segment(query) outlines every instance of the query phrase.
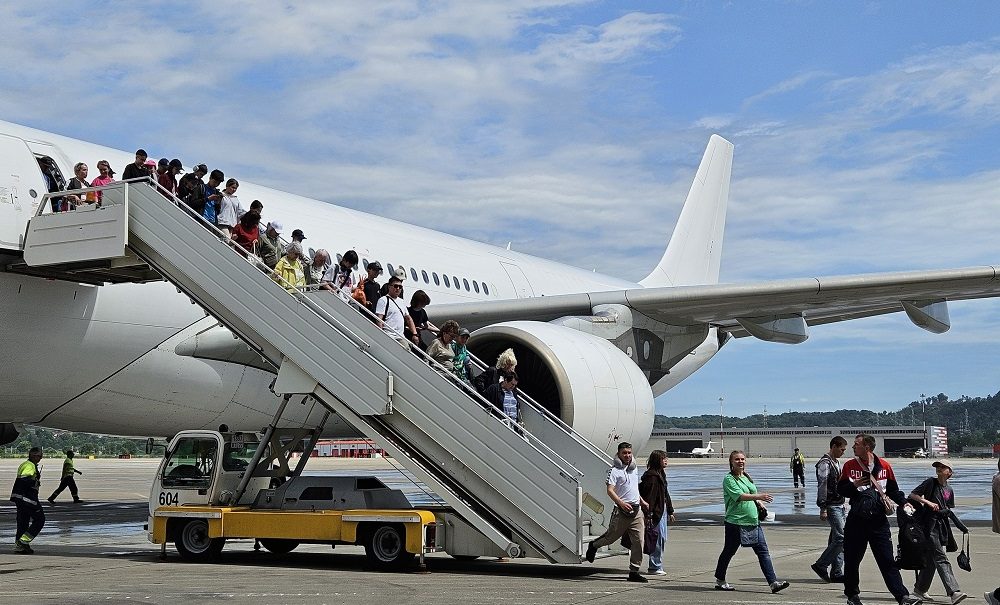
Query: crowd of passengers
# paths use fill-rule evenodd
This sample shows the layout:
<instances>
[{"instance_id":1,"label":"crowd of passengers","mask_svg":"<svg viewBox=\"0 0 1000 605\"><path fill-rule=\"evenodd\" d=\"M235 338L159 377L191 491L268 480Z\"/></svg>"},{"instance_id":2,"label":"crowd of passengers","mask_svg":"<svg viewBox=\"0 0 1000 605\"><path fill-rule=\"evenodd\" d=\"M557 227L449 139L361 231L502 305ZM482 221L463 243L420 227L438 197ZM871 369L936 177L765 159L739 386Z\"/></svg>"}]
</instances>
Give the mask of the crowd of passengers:
<instances>
[{"instance_id":1,"label":"crowd of passengers","mask_svg":"<svg viewBox=\"0 0 1000 605\"><path fill-rule=\"evenodd\" d=\"M336 264L328 250L318 249L309 257L302 242L307 238L301 229L293 229L290 242L282 241L283 224L270 220L261 231L262 202L255 199L245 211L236 193L240 183L217 169L210 172L205 164L199 164L189 173L183 175L183 164L179 159L152 161L143 148L135 152L135 161L124 168L121 180L154 178L165 197L178 199L232 241L244 256L253 257L266 267L274 279L290 290L310 289L327 291L340 297L358 308L364 307L380 328L406 348L417 347L463 382L472 386L514 423L521 421L517 389L516 359L511 348L501 353L495 365L473 377L470 353L466 347L471 333L453 320L445 321L440 328L429 321L426 309L431 299L424 290L414 291L408 306L403 301L403 284L407 273L398 267L383 286L377 281L384 269L379 261L368 262L365 277L356 280L354 271L360 260L355 250L347 250ZM74 177L66 184L50 157L38 159L49 193L66 191L68 195L50 198L52 212L64 212L88 205L100 206L103 191L90 191L81 196L68 192L113 184L115 172L106 159L97 163L100 176L87 181L89 167L81 161L74 166ZM426 346L421 336L424 332L434 337Z\"/></svg>"}]
</instances>

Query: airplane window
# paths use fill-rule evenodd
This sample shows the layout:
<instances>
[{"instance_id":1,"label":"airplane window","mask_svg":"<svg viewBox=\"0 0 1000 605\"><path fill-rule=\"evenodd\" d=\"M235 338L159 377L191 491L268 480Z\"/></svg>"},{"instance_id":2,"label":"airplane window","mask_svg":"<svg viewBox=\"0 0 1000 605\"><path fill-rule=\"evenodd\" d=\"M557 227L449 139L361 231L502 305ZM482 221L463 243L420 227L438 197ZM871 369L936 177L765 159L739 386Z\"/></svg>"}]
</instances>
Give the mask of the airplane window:
<instances>
[{"instance_id":1,"label":"airplane window","mask_svg":"<svg viewBox=\"0 0 1000 605\"><path fill-rule=\"evenodd\" d=\"M457 289L461 289L460 282L459 284L459 280L457 277L453 276L452 279L453 279L454 287Z\"/></svg>"},{"instance_id":2,"label":"airplane window","mask_svg":"<svg viewBox=\"0 0 1000 605\"><path fill-rule=\"evenodd\" d=\"M440 285L440 282L438 274L436 272L432 272L433 282L434 280L435 285Z\"/></svg>"},{"instance_id":3,"label":"airplane window","mask_svg":"<svg viewBox=\"0 0 1000 605\"><path fill-rule=\"evenodd\" d=\"M463 282L464 288L466 291L471 291L469 281L465 278L463 278Z\"/></svg>"},{"instance_id":4,"label":"airplane window","mask_svg":"<svg viewBox=\"0 0 1000 605\"><path fill-rule=\"evenodd\" d=\"M446 275L442 275L444 283L444 284L446 287L450 287L451 285L449 279L450 278Z\"/></svg>"},{"instance_id":5,"label":"airplane window","mask_svg":"<svg viewBox=\"0 0 1000 605\"><path fill-rule=\"evenodd\" d=\"M389 276L393 276L395 272L392 264L391 263L387 263L388 273Z\"/></svg>"},{"instance_id":6,"label":"airplane window","mask_svg":"<svg viewBox=\"0 0 1000 605\"><path fill-rule=\"evenodd\" d=\"M417 273L415 269L411 267L410 272L411 276L414 281L414 282L418 281L418 277Z\"/></svg>"},{"instance_id":7,"label":"airplane window","mask_svg":"<svg viewBox=\"0 0 1000 605\"><path fill-rule=\"evenodd\" d=\"M473 280L472 283L473 287L475 292L478 293L480 292L480 289L477 281Z\"/></svg>"},{"instance_id":8,"label":"airplane window","mask_svg":"<svg viewBox=\"0 0 1000 605\"><path fill-rule=\"evenodd\" d=\"M429 279L428 274L425 270L422 270L421 272L423 280L425 284L429 284L430 283Z\"/></svg>"},{"instance_id":9,"label":"airplane window","mask_svg":"<svg viewBox=\"0 0 1000 605\"><path fill-rule=\"evenodd\" d=\"M367 271L367 270L369 264L369 262L365 257L362 261L364 269Z\"/></svg>"},{"instance_id":10,"label":"airplane window","mask_svg":"<svg viewBox=\"0 0 1000 605\"><path fill-rule=\"evenodd\" d=\"M489 295L489 290L487 285L484 281L482 285L483 286L483 290L486 295Z\"/></svg>"},{"instance_id":11,"label":"airplane window","mask_svg":"<svg viewBox=\"0 0 1000 605\"><path fill-rule=\"evenodd\" d=\"M338 263L340 263L341 262L343 257L342 254L338 253L337 256Z\"/></svg>"}]
</instances>

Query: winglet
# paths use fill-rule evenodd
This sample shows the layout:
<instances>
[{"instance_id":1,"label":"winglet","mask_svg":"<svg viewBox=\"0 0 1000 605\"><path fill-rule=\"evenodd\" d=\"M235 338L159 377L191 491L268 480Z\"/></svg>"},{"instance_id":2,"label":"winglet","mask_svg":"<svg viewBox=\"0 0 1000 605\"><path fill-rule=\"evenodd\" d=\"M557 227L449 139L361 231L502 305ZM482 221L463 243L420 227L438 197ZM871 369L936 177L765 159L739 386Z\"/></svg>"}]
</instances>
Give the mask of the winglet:
<instances>
[{"instance_id":1,"label":"winglet","mask_svg":"<svg viewBox=\"0 0 1000 605\"><path fill-rule=\"evenodd\" d=\"M653 287L710 284L718 283L734 145L718 135L712 135L665 252L655 269L639 283L645 287Z\"/></svg>"}]
</instances>

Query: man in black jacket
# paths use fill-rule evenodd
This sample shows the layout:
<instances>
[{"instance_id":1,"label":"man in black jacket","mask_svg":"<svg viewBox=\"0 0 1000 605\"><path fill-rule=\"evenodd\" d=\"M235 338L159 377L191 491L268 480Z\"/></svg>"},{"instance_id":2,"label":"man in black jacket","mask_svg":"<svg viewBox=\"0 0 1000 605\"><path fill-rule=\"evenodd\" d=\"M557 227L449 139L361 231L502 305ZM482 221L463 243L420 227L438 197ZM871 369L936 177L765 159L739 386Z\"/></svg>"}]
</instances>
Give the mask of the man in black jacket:
<instances>
[{"instance_id":1,"label":"man in black jacket","mask_svg":"<svg viewBox=\"0 0 1000 605\"><path fill-rule=\"evenodd\" d=\"M817 505L820 510L820 518L831 526L827 547L811 568L822 580L829 582L843 582L844 557L843 553L844 529L846 519L845 498L837 491L841 473L839 458L846 452L847 440L838 435L830 441L830 450L815 464L817 483Z\"/></svg>"},{"instance_id":2,"label":"man in black jacket","mask_svg":"<svg viewBox=\"0 0 1000 605\"><path fill-rule=\"evenodd\" d=\"M151 176L145 165L148 156L146 151L143 149L138 149L135 154L135 162L126 166L123 171L122 178L124 180Z\"/></svg>"}]
</instances>

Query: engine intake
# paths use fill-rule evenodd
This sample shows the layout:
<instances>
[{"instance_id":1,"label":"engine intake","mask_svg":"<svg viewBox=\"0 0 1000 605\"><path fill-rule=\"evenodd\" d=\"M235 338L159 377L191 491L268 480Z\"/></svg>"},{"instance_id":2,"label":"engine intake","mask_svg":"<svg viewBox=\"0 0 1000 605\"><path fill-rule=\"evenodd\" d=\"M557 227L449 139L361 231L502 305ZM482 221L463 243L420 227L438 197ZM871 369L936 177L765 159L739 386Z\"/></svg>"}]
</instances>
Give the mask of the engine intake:
<instances>
[{"instance_id":1,"label":"engine intake","mask_svg":"<svg viewBox=\"0 0 1000 605\"><path fill-rule=\"evenodd\" d=\"M647 380L637 365L624 353L606 340L574 329L542 322L516 321L496 324L479 329L471 336L468 346L471 352L486 363L493 364L504 349L512 348L518 361L519 388L600 448L612 454L619 441L630 441L636 451L642 449L649 438L653 424L654 408L652 392Z\"/></svg>"}]
</instances>

